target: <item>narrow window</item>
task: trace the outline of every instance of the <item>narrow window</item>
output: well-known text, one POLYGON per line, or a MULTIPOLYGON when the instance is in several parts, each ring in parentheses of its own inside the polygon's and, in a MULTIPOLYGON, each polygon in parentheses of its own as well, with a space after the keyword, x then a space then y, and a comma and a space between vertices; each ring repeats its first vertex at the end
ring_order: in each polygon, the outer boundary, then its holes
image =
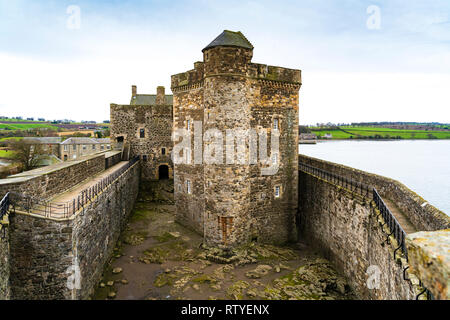
POLYGON ((187 120, 187 130, 190 130, 190 120, 187 120))
POLYGON ((95 150, 96 148, 96 146, 94 145, 92 145, 92 149, 95 150))
POLYGON ((275 186, 275 198, 279 198, 280 196, 280 188, 281 190, 280 186, 275 186))
POLYGON ((166 148, 162 148, 161 150, 161 154, 164 155, 166 154, 166 148))
POLYGON ((83 146, 83 150, 86 150, 86 147, 88 146, 84 145, 83 146))
POLYGON ((278 130, 279 128, 279 122, 278 118, 274 118, 273 123, 273 129, 278 130))
POLYGON ((191 152, 190 148, 185 148, 185 164, 191 164, 191 152))
POLYGON ((69 149, 67 147, 69 146, 65 145, 64 146, 64 151, 67 151, 69 149))
POLYGON ((101 150, 104 150, 104 145, 101 145, 101 150))
POLYGON ((141 128, 139 132, 140 136, 140 138, 145 138, 145 129, 143 128, 141 128))
POLYGON ((278 153, 274 153, 272 156, 272 162, 273 164, 277 164, 278 160, 278 153))
POLYGON ((190 180, 186 180, 187 193, 190 194, 191 194, 191 182, 190 180))
POLYGON ((76 145, 74 144, 73 146, 73 150, 76 150, 76 145))
POLYGON ((142 157, 143 161, 147 161, 147 155, 143 155, 142 157))

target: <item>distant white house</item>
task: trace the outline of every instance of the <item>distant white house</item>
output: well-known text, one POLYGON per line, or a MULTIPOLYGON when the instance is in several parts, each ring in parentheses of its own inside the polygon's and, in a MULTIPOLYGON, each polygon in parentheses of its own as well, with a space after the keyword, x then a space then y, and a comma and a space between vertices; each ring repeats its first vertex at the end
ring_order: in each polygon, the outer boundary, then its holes
POLYGON ((327 133, 324 135, 324 139, 332 139, 332 134, 331 133, 327 133))
POLYGON ((103 138, 95 139, 97 138, 77 137, 72 137, 60 143, 60 159, 64 161, 77 159, 79 157, 99 152, 107 151, 111 149, 110 138, 103 138))

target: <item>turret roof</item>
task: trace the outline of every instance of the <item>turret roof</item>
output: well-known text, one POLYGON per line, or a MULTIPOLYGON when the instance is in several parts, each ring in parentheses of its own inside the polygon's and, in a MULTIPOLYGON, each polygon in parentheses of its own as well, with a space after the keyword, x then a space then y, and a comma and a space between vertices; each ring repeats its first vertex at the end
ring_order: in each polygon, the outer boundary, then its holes
POLYGON ((234 32, 235 31, 224 30, 220 35, 213 40, 210 44, 205 47, 202 51, 204 51, 211 48, 219 46, 223 46, 240 47, 249 49, 253 49, 254 47, 240 31, 234 32))

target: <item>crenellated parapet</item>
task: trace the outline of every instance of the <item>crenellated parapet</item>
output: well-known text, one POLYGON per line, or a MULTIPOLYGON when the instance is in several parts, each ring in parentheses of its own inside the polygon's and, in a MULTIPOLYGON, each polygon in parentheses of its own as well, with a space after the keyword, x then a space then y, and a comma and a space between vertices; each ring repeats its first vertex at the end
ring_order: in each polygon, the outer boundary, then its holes
POLYGON ((204 62, 194 62, 194 69, 181 73, 171 76, 171 86, 172 92, 183 91, 203 85, 204 71, 204 62))
MULTIPOLYGON (((202 123, 201 134, 213 130, 223 135, 234 130, 249 130, 272 133, 274 129, 280 131, 279 148, 268 155, 279 168, 273 175, 261 176, 262 163, 236 163, 232 161, 227 163, 191 163, 175 164, 175 200, 177 208, 177 220, 203 234, 206 243, 226 247, 233 247, 256 239, 261 242, 281 243, 296 239, 295 218, 297 207, 297 164, 296 159, 298 152, 297 138, 299 91, 301 84, 301 71, 292 69, 252 63, 253 46, 242 33, 226 30, 203 49, 203 62, 196 62, 192 70, 173 75, 171 79, 171 88, 174 94, 174 129, 184 129, 193 134, 198 123, 202 123)), ((183 156, 190 160, 194 157, 191 149, 183 150, 183 156)))

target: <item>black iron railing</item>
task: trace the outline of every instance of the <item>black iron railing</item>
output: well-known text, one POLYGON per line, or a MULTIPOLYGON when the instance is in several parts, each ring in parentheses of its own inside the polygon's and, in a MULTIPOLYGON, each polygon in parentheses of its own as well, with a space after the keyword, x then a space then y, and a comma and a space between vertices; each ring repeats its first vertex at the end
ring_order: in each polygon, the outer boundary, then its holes
POLYGON ((77 208, 76 211, 83 207, 86 203, 90 201, 95 197, 126 171, 135 164, 139 160, 139 156, 137 156, 132 159, 124 166, 101 180, 92 186, 85 189, 85 190, 81 191, 79 195, 74 199, 73 198, 72 204, 73 208, 77 208))
POLYGON ((310 174, 314 175, 322 179, 333 183, 366 197, 371 197, 371 193, 372 187, 354 180, 332 173, 325 170, 308 165, 303 163, 299 163, 299 170, 303 171, 310 174))
MULTIPOLYGON (((389 242, 389 238, 391 235, 396 239, 398 246, 394 251, 394 260, 396 257, 397 250, 401 250, 408 262, 408 255, 406 245, 406 233, 398 221, 386 205, 382 198, 374 187, 362 184, 349 179, 303 163, 299 163, 299 170, 310 174, 356 192, 359 192, 361 195, 371 197, 384 220, 383 228, 386 224, 390 232, 387 236, 386 241, 389 242)), ((423 290, 415 297, 418 301, 420 297, 425 294, 428 300, 434 300, 432 293, 425 287, 421 281, 419 285, 423 290)), ((409 281, 406 277, 405 271, 410 267, 406 267, 403 271, 403 279, 409 281)))
POLYGON ((389 241, 389 237, 392 235, 396 240, 399 246, 394 250, 394 260, 396 257, 396 253, 400 248, 407 260, 408 258, 405 240, 406 238, 406 233, 403 229, 398 221, 388 208, 379 194, 375 188, 373 188, 373 201, 375 202, 376 206, 379 211, 385 222, 383 226, 386 224, 391 233, 387 235, 387 241, 389 241))
POLYGON ((8 212, 10 204, 10 193, 8 192, 2 199, 0 202, 0 221, 4 219, 3 218, 8 212))
MULTIPOLYGON (((6 194, 2 199, 0 202, 0 221, 3 221, 4 216, 8 214, 10 205, 10 195, 11 194, 7 193, 6 194)), ((0 235, 1 239, 5 239, 6 235, 6 228, 2 225, 0 225, 0 235)))
POLYGON ((71 200, 66 202, 55 202, 10 191, 11 199, 19 210, 21 209, 31 213, 41 215, 45 217, 62 218, 67 218, 84 208, 85 205, 92 200, 124 173, 130 169, 139 159, 139 157, 135 157, 122 167, 96 183, 80 192, 80 193, 71 200))

